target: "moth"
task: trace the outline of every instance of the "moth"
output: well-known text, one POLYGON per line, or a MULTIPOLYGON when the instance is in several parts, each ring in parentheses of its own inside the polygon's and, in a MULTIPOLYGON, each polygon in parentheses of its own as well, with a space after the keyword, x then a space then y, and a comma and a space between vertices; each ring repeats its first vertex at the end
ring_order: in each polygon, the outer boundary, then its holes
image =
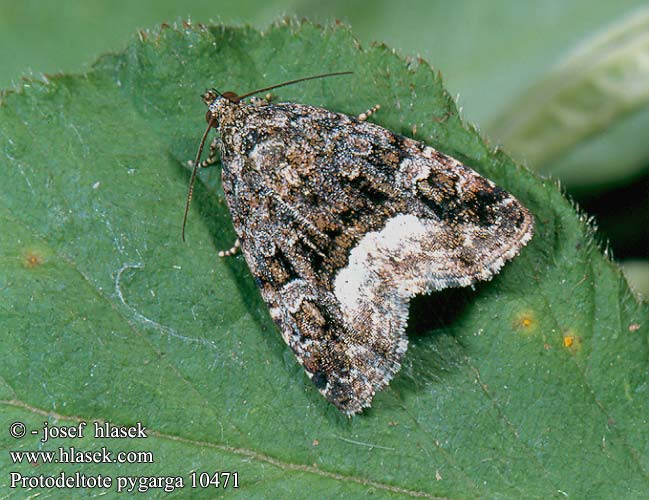
POLYGON ((457 160, 433 148, 364 120, 372 112, 355 117, 304 104, 243 99, 272 89, 310 79, 340 75, 344 72, 301 78, 241 95, 212 89, 202 95, 208 124, 195 159, 183 224, 183 234, 197 169, 221 161, 223 189, 238 239, 234 247, 221 255, 234 253, 239 245, 274 322, 311 380, 328 401, 350 416, 370 406, 375 393, 385 387, 398 371, 409 342, 405 333, 410 297, 450 287, 462 287, 491 278, 532 238, 534 221, 529 211, 513 196, 457 160), (217 133, 206 160, 200 161, 204 143, 212 127, 217 133))

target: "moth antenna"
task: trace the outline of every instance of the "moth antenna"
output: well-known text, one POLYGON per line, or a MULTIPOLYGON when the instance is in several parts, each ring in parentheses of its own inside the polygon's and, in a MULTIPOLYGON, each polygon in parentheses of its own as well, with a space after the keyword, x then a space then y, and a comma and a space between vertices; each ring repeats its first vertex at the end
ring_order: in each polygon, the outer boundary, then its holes
POLYGON ((193 171, 191 176, 184 214, 181 234, 183 243, 185 240, 185 229, 188 216, 188 212, 194 189, 195 180, 197 175, 197 171, 199 167, 199 162, 205 142, 209 132, 213 126, 213 118, 209 122, 200 142, 198 150, 194 163, 193 171))
POLYGON ((328 77, 346 75, 353 74, 353 71, 346 71, 342 72, 335 72, 322 74, 306 77, 296 79, 277 84, 263 88, 255 90, 238 97, 239 100, 249 97, 258 93, 275 89, 281 87, 286 86, 305 81, 310 80, 324 78, 328 77))

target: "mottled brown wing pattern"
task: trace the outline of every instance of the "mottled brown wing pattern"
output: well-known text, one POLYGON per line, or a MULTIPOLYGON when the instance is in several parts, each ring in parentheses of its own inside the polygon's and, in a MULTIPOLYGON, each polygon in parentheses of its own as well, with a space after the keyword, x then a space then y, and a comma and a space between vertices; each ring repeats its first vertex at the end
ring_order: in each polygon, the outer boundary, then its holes
POLYGON ((317 387, 328 400, 350 416, 369 406, 376 391, 384 387, 398 370, 408 342, 404 334, 410 296, 490 278, 532 237, 533 218, 515 198, 455 160, 418 142, 400 136, 378 126, 315 107, 296 104, 244 104, 217 97, 210 105, 220 138, 224 190, 244 255, 283 337, 317 387))

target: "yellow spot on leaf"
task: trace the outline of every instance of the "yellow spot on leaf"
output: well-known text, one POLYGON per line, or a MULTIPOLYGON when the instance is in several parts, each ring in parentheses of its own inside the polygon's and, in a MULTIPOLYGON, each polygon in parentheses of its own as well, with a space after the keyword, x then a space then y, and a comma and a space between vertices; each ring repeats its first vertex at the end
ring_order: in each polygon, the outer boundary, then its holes
POLYGON ((534 331, 538 326, 538 321, 535 314, 529 310, 525 310, 518 313, 515 317, 513 323, 514 328, 530 333, 534 331))
POLYGON ((578 336, 571 330, 566 330, 563 335, 563 344, 564 348, 569 349, 573 351, 578 350, 581 348, 582 341, 582 337, 578 336))
POLYGON ((23 256, 23 263, 25 267, 30 268, 34 268, 43 264, 44 260, 44 256, 36 250, 32 250, 30 249, 25 252, 23 256))

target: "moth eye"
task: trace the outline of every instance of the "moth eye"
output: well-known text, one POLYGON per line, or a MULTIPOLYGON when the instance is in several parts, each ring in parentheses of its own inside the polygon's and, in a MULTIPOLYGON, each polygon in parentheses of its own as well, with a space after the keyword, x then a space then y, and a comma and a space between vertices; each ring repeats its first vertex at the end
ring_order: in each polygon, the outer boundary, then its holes
POLYGON ((226 99, 232 103, 238 103, 240 100, 239 96, 235 93, 230 91, 222 93, 222 97, 226 99))

